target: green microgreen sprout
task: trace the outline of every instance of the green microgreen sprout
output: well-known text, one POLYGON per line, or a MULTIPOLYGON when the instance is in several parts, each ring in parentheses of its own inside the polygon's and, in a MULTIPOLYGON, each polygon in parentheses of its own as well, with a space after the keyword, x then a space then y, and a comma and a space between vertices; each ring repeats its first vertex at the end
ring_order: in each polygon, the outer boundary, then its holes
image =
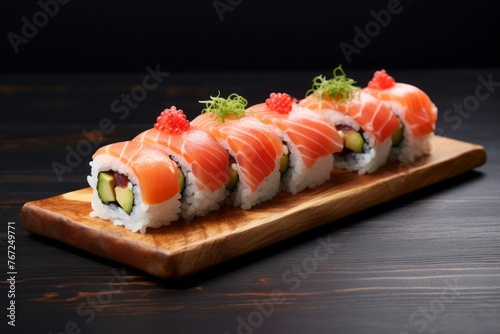
POLYGON ((219 122, 223 122, 227 119, 233 119, 242 118, 245 114, 245 109, 247 105, 248 101, 243 97, 235 93, 230 94, 226 99, 221 97, 220 96, 220 90, 217 96, 210 96, 211 100, 199 101, 199 103, 205 103, 205 108, 201 112, 202 114, 207 113, 211 114, 212 117, 218 118, 219 122))
POLYGON ((347 102, 354 97, 356 93, 360 91, 361 87, 355 86, 356 81, 346 76, 345 72, 340 65, 333 70, 333 77, 329 79, 322 75, 316 76, 313 80, 312 88, 306 92, 306 96, 313 94, 320 99, 330 99, 340 103, 347 102))

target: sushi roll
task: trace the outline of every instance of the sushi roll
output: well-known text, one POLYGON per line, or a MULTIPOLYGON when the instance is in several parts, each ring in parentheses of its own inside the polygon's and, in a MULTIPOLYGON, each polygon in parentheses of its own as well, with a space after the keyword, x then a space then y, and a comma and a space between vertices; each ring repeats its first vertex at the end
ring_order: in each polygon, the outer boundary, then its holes
POLYGON ((219 209, 221 202, 225 200, 226 184, 230 181, 229 170, 229 154, 214 137, 207 132, 190 124, 182 110, 173 106, 163 111, 152 128, 141 133, 132 140, 135 141, 151 143, 163 150, 176 162, 180 169, 181 185, 181 217, 188 221, 197 216, 202 216, 211 211, 219 209))
POLYGON ((177 165, 167 153, 150 144, 131 141, 112 143, 100 148, 94 153, 91 163, 91 174, 86 178, 93 191, 91 206, 93 210, 89 216, 110 220, 116 225, 123 225, 126 229, 137 232, 145 233, 148 227, 156 228, 177 220, 179 216, 180 209, 179 174, 177 165))
POLYGON ((359 174, 372 174, 388 161, 394 135, 396 135, 401 127, 401 123, 388 107, 374 97, 362 92, 360 87, 355 86, 355 81, 347 77, 340 65, 333 72, 333 77, 329 79, 321 75, 313 79, 313 86, 308 92, 306 98, 299 101, 299 105, 313 110, 323 115, 335 125, 344 142, 344 148, 342 152, 334 154, 334 167, 350 171, 355 171, 359 174))
POLYGON ((227 187, 229 193, 225 203, 243 209, 249 209, 256 205, 273 198, 279 190, 280 182, 280 162, 284 154, 283 145, 278 137, 260 121, 253 117, 246 117, 246 110, 247 100, 238 94, 231 94, 226 99, 218 96, 206 101, 199 101, 206 105, 201 114, 191 121, 191 124, 207 131, 227 150, 230 156, 231 172, 231 180, 227 187))
POLYGON ((333 166, 333 154, 342 151, 343 141, 336 129, 325 117, 311 110, 299 106, 289 94, 271 93, 269 97, 265 102, 249 107, 247 111, 248 115, 253 116, 260 120, 276 133, 285 146, 285 151, 287 157, 280 170, 281 174, 281 190, 295 194, 307 188, 314 188, 330 179, 333 166))
POLYGON ((399 137, 399 141, 391 153, 391 158, 404 162, 411 163, 423 156, 431 153, 433 146, 433 137, 438 110, 427 94, 417 87, 409 84, 397 82, 383 70, 375 72, 372 79, 362 91, 375 97, 382 101, 401 121, 403 125, 403 130, 399 137))

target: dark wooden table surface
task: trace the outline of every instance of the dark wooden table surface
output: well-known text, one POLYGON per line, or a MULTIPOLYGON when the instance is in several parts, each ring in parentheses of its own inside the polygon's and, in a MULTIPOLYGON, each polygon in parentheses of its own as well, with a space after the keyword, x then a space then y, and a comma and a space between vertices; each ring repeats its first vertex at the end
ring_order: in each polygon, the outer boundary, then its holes
MULTIPOLYGON (((132 268, 87 253, 59 242, 34 235, 24 230, 19 221, 20 209, 24 203, 87 187, 86 178, 91 153, 100 145, 130 138, 150 127, 161 110, 172 105, 182 108, 192 119, 202 108, 198 102, 220 91, 222 96, 235 92, 245 96, 252 104, 261 101, 272 91, 288 92, 296 96, 303 96, 315 75, 329 71, 261 73, 165 73, 169 69, 152 64, 149 70, 133 74, 25 74, 0 76, 0 186, 1 287, 0 302, 2 333, 317 333, 499 333, 500 326, 500 69, 395 70, 391 73, 399 80, 421 86, 432 98, 440 109, 437 134, 485 146, 488 158, 486 164, 474 170, 215 267, 177 281, 162 280, 132 268), (314 254, 320 240, 327 240, 335 245, 333 253, 313 269, 303 270, 303 261, 314 254), (15 227, 15 268, 8 269, 8 226, 15 227), (108 119, 112 127, 101 128, 103 119, 108 119), (15 315, 15 327, 8 324, 10 314, 15 315), (16 303, 14 312, 7 309, 12 301, 16 303), (72 150, 78 152, 77 157, 67 158, 72 150), (64 173, 53 169, 65 164, 64 173)), ((370 77, 370 71, 358 70, 347 73, 364 86, 370 77)))

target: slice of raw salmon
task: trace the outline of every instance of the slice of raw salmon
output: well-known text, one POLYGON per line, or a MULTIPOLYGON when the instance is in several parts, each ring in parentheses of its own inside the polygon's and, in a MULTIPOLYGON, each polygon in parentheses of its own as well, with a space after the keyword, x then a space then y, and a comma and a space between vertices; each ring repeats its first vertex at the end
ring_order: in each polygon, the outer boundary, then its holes
POLYGON ((401 118, 406 127, 411 130, 411 134, 415 137, 429 134, 434 131, 438 111, 437 108, 428 95, 418 87, 405 83, 396 82, 384 69, 376 72, 367 86, 362 91, 379 99, 391 109, 397 116, 401 118))
POLYGON ((155 144, 164 149, 168 153, 182 158, 189 167, 194 176, 199 189, 203 189, 208 188, 213 191, 228 183, 230 178, 228 170, 229 166, 229 157, 228 153, 216 139, 206 131, 200 128, 191 125, 188 130, 177 133, 172 133, 152 128, 141 133, 132 140, 137 141, 155 144))
POLYGON ((319 114, 308 109, 301 107, 294 102, 291 106, 291 110, 287 113, 281 113, 271 109, 265 103, 261 103, 248 108, 248 114, 254 116, 266 124, 272 125, 276 127, 286 135, 298 149, 307 168, 310 167, 315 163, 318 158, 341 151, 343 147, 343 141, 336 129, 326 118, 319 114))
POLYGON ((211 114, 206 113, 198 116, 190 123, 207 131, 219 141, 226 148, 227 148, 238 164, 240 172, 240 181, 248 185, 251 190, 255 191, 261 182, 274 171, 277 169, 277 161, 283 154, 283 145, 277 136, 260 121, 252 117, 228 118, 222 122, 213 117, 211 114))
POLYGON ((110 144, 100 148, 93 154, 93 159, 100 155, 105 154, 115 157, 125 164, 128 165, 135 175, 137 182, 137 186, 140 188, 142 201, 146 204, 158 204, 171 198, 180 191, 178 179, 177 165, 166 152, 160 150, 152 144, 130 141, 124 141, 110 144))

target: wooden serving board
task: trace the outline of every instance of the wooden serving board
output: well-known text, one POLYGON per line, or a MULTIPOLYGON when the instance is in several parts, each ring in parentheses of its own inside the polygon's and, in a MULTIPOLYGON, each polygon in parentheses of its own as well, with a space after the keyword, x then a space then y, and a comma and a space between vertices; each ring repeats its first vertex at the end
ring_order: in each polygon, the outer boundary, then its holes
POLYGON ((26 203, 21 210, 21 224, 32 233, 55 239, 80 249, 139 269, 161 278, 178 278, 201 270, 298 234, 323 224, 331 223, 335 220, 468 171, 485 163, 487 154, 482 146, 436 136, 433 154, 413 164, 391 162, 371 175, 361 175, 333 169, 331 180, 318 188, 304 191, 296 195, 281 193, 271 200, 246 211, 236 208, 224 208, 189 222, 181 220, 157 229, 150 229, 144 234, 130 232, 121 226, 116 226, 105 220, 90 217, 91 188, 87 188, 44 199, 26 203))

